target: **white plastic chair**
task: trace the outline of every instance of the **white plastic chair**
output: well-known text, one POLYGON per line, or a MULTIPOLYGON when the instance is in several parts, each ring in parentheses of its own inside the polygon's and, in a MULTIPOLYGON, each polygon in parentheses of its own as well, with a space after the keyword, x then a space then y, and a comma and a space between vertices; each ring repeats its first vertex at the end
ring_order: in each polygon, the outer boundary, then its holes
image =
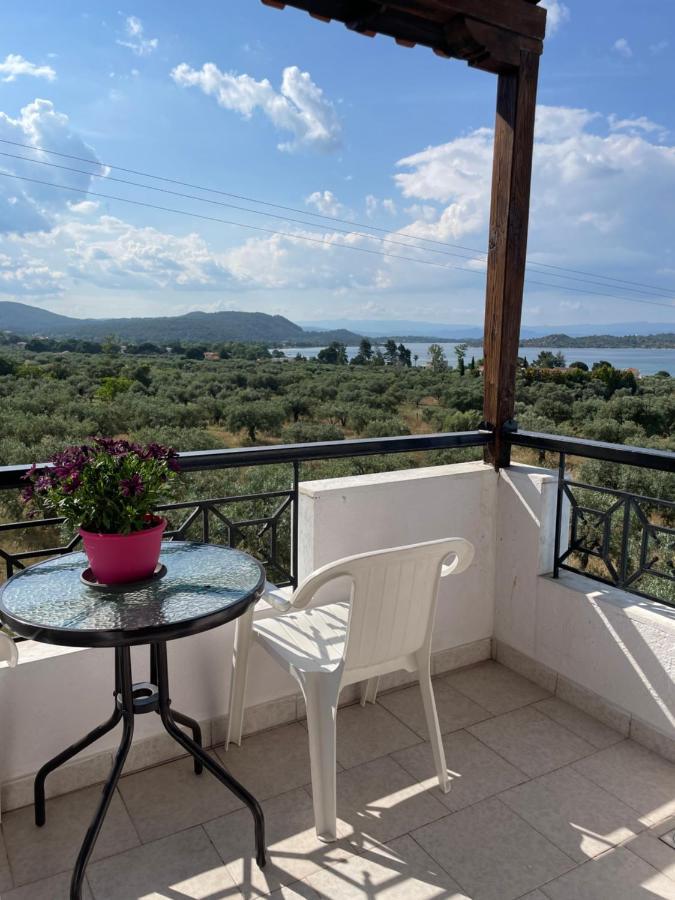
MULTIPOLYGON (((11 669, 16 666, 18 659, 18 653, 16 645, 6 634, 0 631, 0 662, 6 662, 11 669)), ((1 808, 0 810, 0 820, 1 818, 1 808)))
POLYGON ((292 612, 253 621, 253 612, 238 621, 235 649, 227 742, 241 743, 247 659, 252 639, 256 641, 296 678, 304 695, 307 711, 315 823, 318 836, 325 841, 336 840, 336 716, 340 689, 347 685, 363 681, 361 704, 375 701, 379 676, 400 669, 417 672, 439 785, 447 793, 449 782, 431 680, 430 655, 434 616, 440 577, 466 570, 474 556, 473 544, 461 538, 448 538, 348 557, 326 565, 306 578, 285 604, 279 596, 270 598, 277 609, 282 605, 292 612), (319 589, 340 578, 346 583, 345 600, 305 610, 319 589), (444 561, 454 555, 452 563, 445 566, 444 561))

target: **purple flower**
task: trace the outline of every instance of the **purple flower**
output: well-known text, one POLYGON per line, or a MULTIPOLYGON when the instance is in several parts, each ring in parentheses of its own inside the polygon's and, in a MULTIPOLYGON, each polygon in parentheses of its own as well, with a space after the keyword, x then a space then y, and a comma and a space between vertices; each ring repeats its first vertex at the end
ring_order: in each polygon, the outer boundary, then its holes
POLYGON ((33 485, 29 485, 22 489, 20 496, 22 503, 28 503, 32 501, 35 493, 33 485))
POLYGON ((37 464, 34 463, 26 473, 22 477, 21 475, 22 480, 31 480, 37 471, 37 464))
POLYGON ((128 441, 111 438, 96 438, 94 442, 97 450, 105 452, 113 456, 119 457, 127 455, 135 449, 128 441))
POLYGON ((78 472, 74 472, 70 477, 62 486, 63 494, 72 494, 80 486, 81 482, 80 474, 78 472))
POLYGON ((142 479, 138 473, 135 473, 128 478, 120 480, 120 489, 123 496, 128 497, 133 497, 142 494, 144 490, 144 485, 142 479))
POLYGON ((48 475, 40 475, 35 482, 35 492, 44 492, 48 490, 52 487, 52 478, 48 475))

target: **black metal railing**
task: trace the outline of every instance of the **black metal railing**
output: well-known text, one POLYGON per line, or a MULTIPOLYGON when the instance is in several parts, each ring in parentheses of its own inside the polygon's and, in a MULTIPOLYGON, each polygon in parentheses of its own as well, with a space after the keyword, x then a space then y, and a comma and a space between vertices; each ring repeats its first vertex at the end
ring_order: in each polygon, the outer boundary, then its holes
MULTIPOLYGON (((176 540, 195 539, 244 547, 258 557, 266 567, 269 579, 280 586, 297 585, 298 489, 301 463, 359 457, 483 447, 490 441, 490 433, 484 430, 456 433, 376 438, 190 452, 179 453, 181 469, 186 474, 262 466, 285 465, 290 467, 289 488, 166 503, 157 508, 170 520, 165 538, 176 540)), ((28 564, 43 558, 71 552, 80 545, 79 534, 59 541, 63 518, 23 519, 0 525, 0 560, 4 560, 7 578, 28 564), (37 528, 48 529, 55 542, 46 547, 8 547, 6 537, 37 528)), ((23 478, 30 466, 0 466, 0 490, 18 489, 25 485, 23 478)))
MULTIPOLYGON (((557 455, 559 475, 553 574, 557 578, 561 570, 580 572, 596 580, 675 607, 675 502, 625 490, 578 481, 569 477, 569 458, 589 459, 675 474, 675 453, 524 431, 510 431, 506 436, 512 447, 520 447, 557 455)), ((301 464, 328 460, 484 447, 492 441, 491 431, 478 430, 469 432, 348 440, 180 453, 181 468, 186 473, 205 473, 251 467, 287 465, 290 469, 287 488, 244 492, 164 504, 160 509, 169 518, 168 539, 195 539, 246 547, 266 565, 270 579, 281 585, 297 584, 298 492, 301 464)), ((0 524, 0 560, 4 560, 7 576, 40 558, 69 552, 78 546, 79 536, 61 538, 61 518, 23 520, 0 524), (55 537, 51 547, 27 546, 32 528, 45 528, 55 537)), ((28 466, 0 466, 0 490, 21 488, 28 466)))
POLYGON ((554 545, 553 576, 557 578, 561 570, 580 573, 594 580, 675 607, 675 503, 672 499, 651 497, 633 491, 576 480, 568 472, 569 458, 593 459, 601 462, 675 474, 675 453, 664 451, 530 432, 515 432, 510 436, 512 445, 558 454, 557 506, 554 545))

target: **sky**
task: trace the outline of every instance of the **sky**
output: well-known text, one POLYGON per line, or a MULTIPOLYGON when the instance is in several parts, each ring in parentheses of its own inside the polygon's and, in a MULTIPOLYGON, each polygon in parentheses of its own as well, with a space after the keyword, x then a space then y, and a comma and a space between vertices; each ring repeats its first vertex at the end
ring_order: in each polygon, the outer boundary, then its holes
MULTIPOLYGON (((343 319, 400 319, 476 325, 482 323, 496 78, 456 60, 443 60, 425 48, 403 49, 384 36, 369 39, 287 7, 282 13, 255 0, 201 0, 196 4, 134 0, 131 7, 68 0, 4 0, 0 10, 0 297, 76 316, 176 315, 194 310, 245 310, 279 314, 301 322, 343 319)), ((650 321, 675 326, 675 10, 672 1, 548 0, 547 37, 540 70, 524 322, 531 325, 650 321)))

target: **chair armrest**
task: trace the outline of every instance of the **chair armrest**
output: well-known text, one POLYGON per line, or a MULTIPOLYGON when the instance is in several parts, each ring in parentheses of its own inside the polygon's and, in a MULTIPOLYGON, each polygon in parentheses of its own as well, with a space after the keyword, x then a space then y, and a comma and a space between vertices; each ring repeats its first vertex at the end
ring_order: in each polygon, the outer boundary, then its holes
POLYGON ((469 541, 462 538, 453 538, 453 546, 448 555, 454 555, 454 560, 449 564, 443 563, 441 570, 441 577, 445 577, 452 574, 459 574, 468 568, 472 563, 475 553, 474 545, 469 541))
POLYGON ((280 613, 287 612, 292 606, 292 588, 279 588, 270 582, 266 582, 264 591, 260 599, 266 603, 270 608, 280 613))

